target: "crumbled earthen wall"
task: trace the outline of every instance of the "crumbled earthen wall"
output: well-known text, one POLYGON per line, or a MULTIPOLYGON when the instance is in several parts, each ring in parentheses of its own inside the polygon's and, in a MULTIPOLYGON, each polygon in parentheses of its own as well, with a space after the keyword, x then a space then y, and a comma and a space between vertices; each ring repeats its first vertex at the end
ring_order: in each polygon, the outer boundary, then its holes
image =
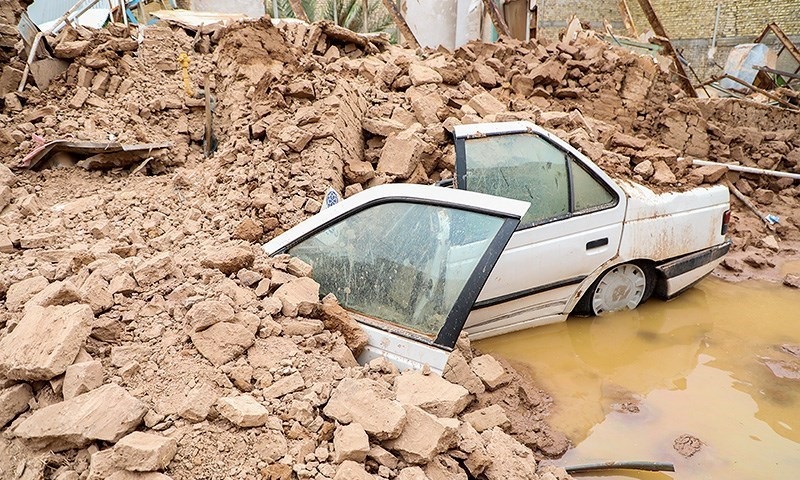
MULTIPOLYGON (((453 176, 454 154, 448 131, 454 124, 529 119, 565 138, 616 177, 638 180, 658 190, 678 190, 725 179, 725 168, 693 168, 688 156, 704 156, 798 172, 797 115, 750 101, 700 101, 684 98, 663 64, 611 47, 586 33, 574 42, 472 43, 454 52, 409 50, 322 24, 273 26, 263 19, 195 35, 162 24, 143 29, 141 45, 119 24, 100 31, 65 29, 53 42, 56 55, 72 63, 66 73, 42 92, 32 86, 3 97, 0 119, 0 359, 0 472, 21 472, 23 478, 124 478, 137 462, 176 478, 467 478, 566 478, 565 472, 536 466, 535 459, 559 457, 569 444, 546 424, 549 398, 508 365, 475 353, 463 338, 442 378, 424 373, 401 375, 385 360, 358 367, 354 360, 364 342, 363 332, 331 298, 321 302, 311 268, 295 259, 266 257, 258 245, 316 213, 329 185, 347 196, 386 182, 428 183, 453 176), (59 137, 130 143, 171 141, 174 146, 119 163, 87 162, 61 154, 34 169, 10 171, 39 144, 59 137), (211 92, 217 151, 209 158, 203 157, 204 99, 186 93, 176 52, 189 52, 190 90, 211 92), (436 398, 426 397, 430 385, 437 385, 436 398)), ((737 205, 732 228, 736 251, 724 265, 740 277, 764 275, 797 252, 799 218, 794 214, 800 192, 794 182, 730 173, 728 178, 763 208, 782 217, 776 233, 737 205)))

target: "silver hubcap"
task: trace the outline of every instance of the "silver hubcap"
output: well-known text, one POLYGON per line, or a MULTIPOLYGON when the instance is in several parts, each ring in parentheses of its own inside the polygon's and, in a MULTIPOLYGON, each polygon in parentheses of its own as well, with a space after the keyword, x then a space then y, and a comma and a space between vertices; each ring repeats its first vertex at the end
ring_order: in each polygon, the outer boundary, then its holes
POLYGON ((613 268, 602 277, 593 294, 592 306, 596 316, 604 313, 636 308, 643 298, 646 286, 646 278, 642 269, 635 264, 625 264, 613 268))

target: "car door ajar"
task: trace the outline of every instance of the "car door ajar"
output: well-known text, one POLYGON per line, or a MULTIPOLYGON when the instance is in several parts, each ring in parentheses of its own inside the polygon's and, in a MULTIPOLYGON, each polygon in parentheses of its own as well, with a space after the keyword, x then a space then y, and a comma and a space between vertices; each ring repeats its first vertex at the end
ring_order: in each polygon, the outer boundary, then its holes
POLYGON ((562 320, 569 312, 585 279, 617 255, 621 237, 625 208, 625 194, 595 165, 561 141, 538 127, 524 121, 502 124, 467 125, 456 127, 456 182, 457 188, 531 202, 530 207, 495 266, 476 302, 465 328, 475 339, 562 320))
POLYGON ((416 185, 385 185, 371 188, 325 210, 264 245, 264 250, 270 255, 288 253, 305 261, 313 267, 312 277, 320 284, 320 295, 334 294, 340 303, 361 324, 370 340, 359 359, 362 363, 383 355, 401 368, 421 368, 424 364, 441 373, 477 297, 493 267, 528 207, 527 203, 470 192, 416 185))

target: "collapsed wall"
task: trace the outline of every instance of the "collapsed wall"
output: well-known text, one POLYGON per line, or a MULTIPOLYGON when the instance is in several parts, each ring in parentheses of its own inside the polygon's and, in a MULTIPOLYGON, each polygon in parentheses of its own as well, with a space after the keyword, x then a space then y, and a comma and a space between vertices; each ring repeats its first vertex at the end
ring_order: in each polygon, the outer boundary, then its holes
MULTIPOLYGON (((275 26, 266 19, 196 32, 161 24, 130 33, 117 24, 102 30, 66 29, 52 42, 57 56, 71 62, 63 77, 42 90, 32 87, 3 97, 0 119, 0 159, 12 168, 44 142, 62 138, 130 143, 171 142, 173 146, 124 161, 112 154, 97 154, 90 163, 62 152, 31 170, 0 168, 0 370, 1 422, 0 469, 48 478, 126 478, 135 460, 179 478, 468 478, 565 478, 565 472, 535 465, 535 459, 559 457, 569 445, 545 423, 549 399, 506 364, 476 354, 463 339, 444 376, 399 373, 385 360, 358 367, 354 360, 363 344, 357 326, 331 299, 321 302, 309 266, 288 258, 267 258, 257 246, 320 210, 323 192, 330 186, 347 195, 386 182, 428 183, 453 176, 454 154, 448 131, 457 123, 530 119, 562 136, 613 175, 667 190, 720 181, 725 170, 692 167, 692 155, 797 171, 797 115, 741 101, 686 99, 669 79, 665 64, 606 45, 588 33, 573 42, 470 44, 454 52, 410 50, 326 24, 275 26), (198 93, 211 94, 216 152, 204 158, 205 102, 198 93), (180 52, 190 57, 184 71, 180 52)), ((774 234, 741 209, 733 229, 736 246, 750 263, 729 262, 729 268, 756 268, 780 257, 797 238, 797 218, 785 215, 774 234)), ((728 174, 739 189, 783 215, 797 205, 798 188, 791 182, 728 174)))

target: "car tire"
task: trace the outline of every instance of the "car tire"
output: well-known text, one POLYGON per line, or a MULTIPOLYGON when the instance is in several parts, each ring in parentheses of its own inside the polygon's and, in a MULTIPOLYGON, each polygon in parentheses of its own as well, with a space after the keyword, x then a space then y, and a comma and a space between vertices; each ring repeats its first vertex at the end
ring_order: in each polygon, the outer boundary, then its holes
POLYGON ((621 310, 636 308, 651 297, 655 288, 655 274, 651 266, 639 263, 624 263, 610 268, 600 275, 582 297, 573 310, 574 315, 594 316, 621 310))

